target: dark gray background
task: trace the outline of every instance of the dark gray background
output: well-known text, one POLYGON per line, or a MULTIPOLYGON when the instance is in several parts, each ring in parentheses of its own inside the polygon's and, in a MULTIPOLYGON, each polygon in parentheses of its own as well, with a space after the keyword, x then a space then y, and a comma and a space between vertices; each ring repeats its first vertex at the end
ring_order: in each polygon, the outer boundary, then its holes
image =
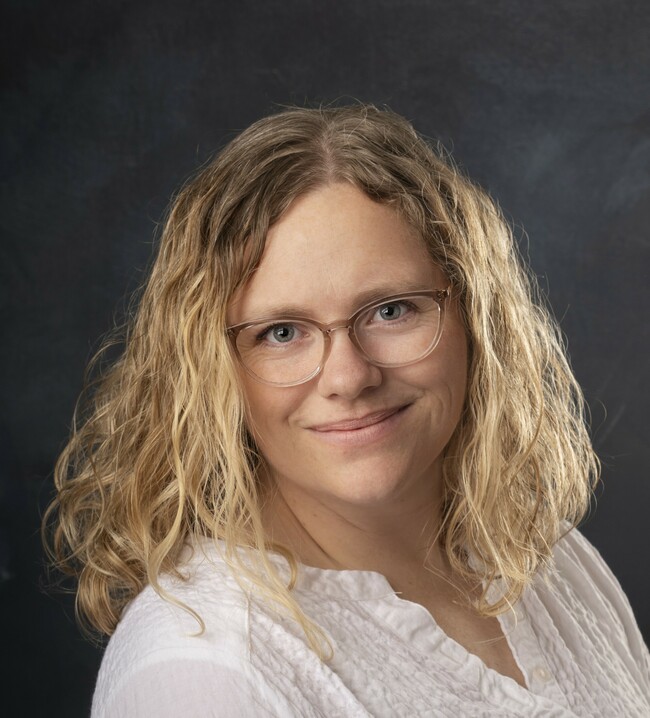
POLYGON ((50 493, 52 462, 65 439, 85 364, 128 293, 140 283, 151 253, 154 229, 173 190, 233 134, 280 103, 328 101, 343 97, 383 103, 411 119, 422 132, 442 139, 465 169, 497 197, 509 217, 566 333, 573 365, 591 406, 594 441, 605 466, 597 511, 583 529, 608 560, 629 596, 647 638, 650 633, 648 594, 648 350, 650 171, 650 4, 645 0, 570 0, 547 2, 504 0, 279 0, 222 2, 15 0, 6 4, 2 44, 4 130, 2 144, 2 367, 0 563, 2 674, 21 701, 20 715, 86 715, 100 653, 77 636, 70 600, 44 595, 38 588, 42 559, 36 526, 50 493))

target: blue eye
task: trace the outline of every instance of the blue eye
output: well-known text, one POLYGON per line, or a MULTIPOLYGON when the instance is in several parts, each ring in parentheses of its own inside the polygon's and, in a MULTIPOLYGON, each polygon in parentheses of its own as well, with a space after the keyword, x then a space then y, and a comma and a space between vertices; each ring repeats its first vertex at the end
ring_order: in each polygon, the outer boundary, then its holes
POLYGON ((258 335, 257 338, 260 341, 266 341, 273 344, 287 344, 296 338, 297 332, 295 325, 289 324, 276 324, 264 328, 258 335))
POLYGON ((377 314, 382 320, 391 321, 401 318, 409 309, 405 302, 391 302, 383 305, 377 308, 377 314))

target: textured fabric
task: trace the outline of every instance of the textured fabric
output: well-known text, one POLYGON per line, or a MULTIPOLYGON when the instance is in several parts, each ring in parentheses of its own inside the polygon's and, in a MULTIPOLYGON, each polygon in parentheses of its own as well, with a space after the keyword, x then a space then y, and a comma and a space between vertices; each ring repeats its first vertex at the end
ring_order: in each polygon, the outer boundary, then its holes
MULTIPOLYGON (((650 659, 624 594, 597 552, 576 530, 555 546, 555 570, 545 579, 539 576, 514 609, 499 620, 529 690, 494 671, 445 634, 423 606, 398 598, 383 575, 368 571, 334 571, 301 566, 296 595, 306 614, 316 619, 334 641, 334 662, 325 666, 307 646, 298 625, 274 611, 257 596, 242 591, 212 545, 206 541, 184 569, 192 578, 186 583, 164 578, 163 587, 202 616, 207 631, 197 638, 197 622, 184 611, 160 598, 149 586, 129 606, 107 648, 99 674, 92 709, 93 718, 204 716, 238 718, 251 716, 353 718, 359 717, 480 716, 646 718, 650 715, 650 659)), ((283 557, 272 555, 287 576, 289 571, 283 557)))

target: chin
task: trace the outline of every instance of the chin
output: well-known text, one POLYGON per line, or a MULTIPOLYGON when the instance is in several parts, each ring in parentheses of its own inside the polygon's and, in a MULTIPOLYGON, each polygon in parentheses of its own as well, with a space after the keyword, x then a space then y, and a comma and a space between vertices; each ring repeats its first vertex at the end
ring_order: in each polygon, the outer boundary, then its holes
POLYGON ((364 506, 368 507, 380 505, 394 501, 408 485, 410 472, 403 470, 387 470, 386 461, 373 461, 365 465, 359 461, 347 466, 339 472, 330 472, 315 489, 321 500, 325 502, 330 500, 360 507, 364 506))

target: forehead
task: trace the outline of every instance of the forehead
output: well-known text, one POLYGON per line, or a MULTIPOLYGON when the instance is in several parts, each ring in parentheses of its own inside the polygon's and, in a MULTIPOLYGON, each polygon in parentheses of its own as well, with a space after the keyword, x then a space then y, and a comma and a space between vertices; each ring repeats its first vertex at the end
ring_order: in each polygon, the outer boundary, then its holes
POLYGON ((228 322, 233 324, 279 313, 305 314, 322 321, 330 321, 351 313, 362 304, 375 298, 420 289, 442 288, 446 286, 444 274, 432 261, 419 234, 392 208, 374 202, 358 189, 348 184, 334 184, 314 191, 296 200, 282 218, 269 231, 264 252, 259 266, 247 284, 234 298, 228 313, 228 322))

